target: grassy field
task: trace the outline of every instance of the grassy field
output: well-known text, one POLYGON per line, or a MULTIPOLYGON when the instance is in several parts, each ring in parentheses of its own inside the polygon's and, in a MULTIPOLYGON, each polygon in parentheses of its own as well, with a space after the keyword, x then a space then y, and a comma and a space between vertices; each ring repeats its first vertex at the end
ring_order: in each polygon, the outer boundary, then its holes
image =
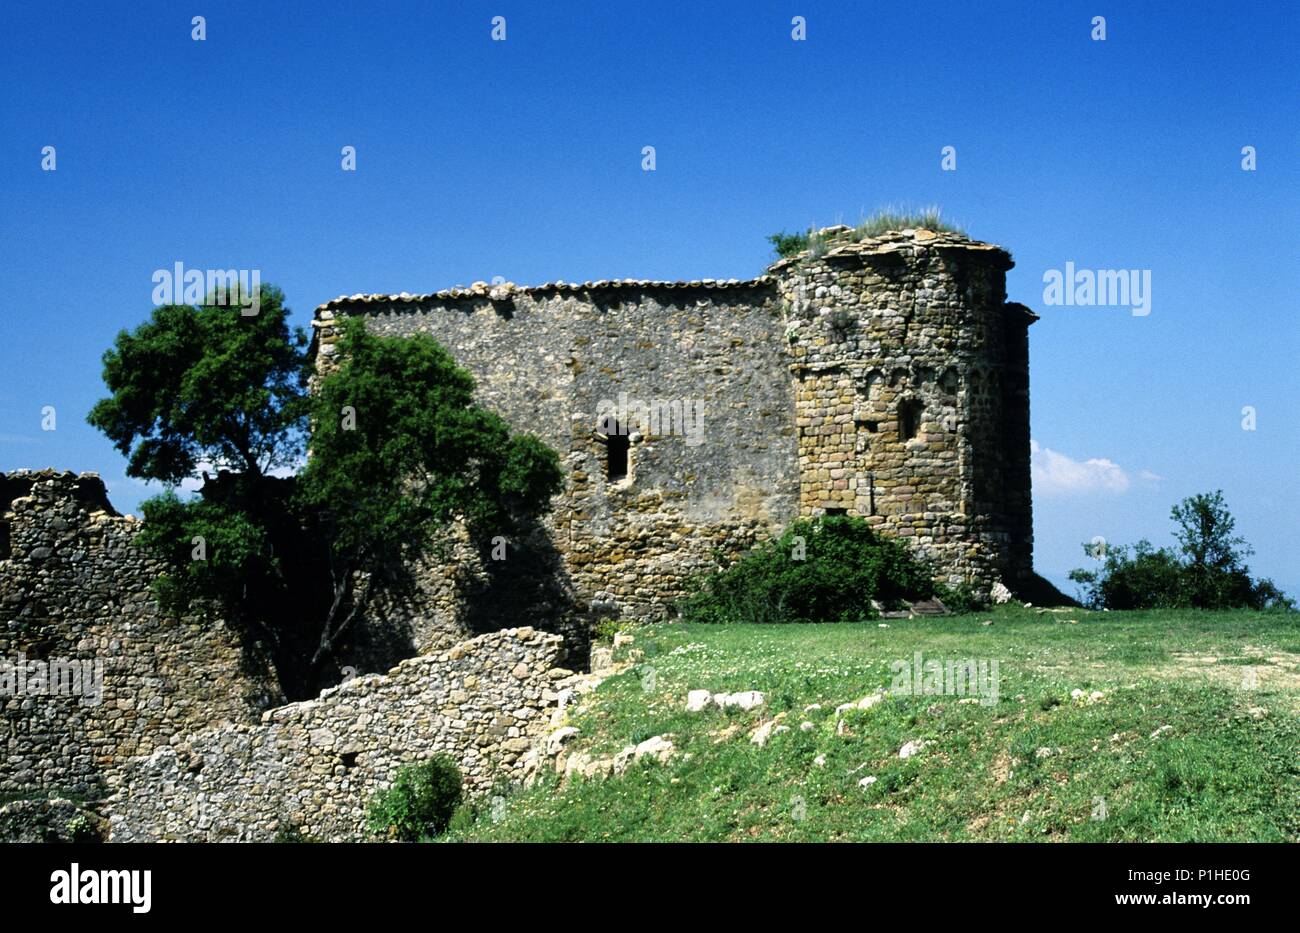
POLYGON ((676 753, 665 763, 643 760, 618 777, 561 780, 551 773, 533 788, 517 790, 450 835, 459 840, 728 840, 1299 841, 1300 833, 1300 626, 1295 615, 1180 612, 1068 613, 1010 608, 953 618, 806 626, 653 626, 634 629, 634 665, 607 680, 570 714, 575 750, 606 756, 658 734, 673 741, 676 753), (913 666, 917 650, 928 660, 998 662, 998 698, 989 704, 952 695, 892 695, 895 660, 913 666), (763 690, 767 702, 759 709, 684 712, 688 692, 763 690), (749 741, 754 729, 780 714, 789 731, 775 733, 764 747, 749 741), (883 689, 884 702, 838 716, 835 707, 883 689), (902 760, 898 751, 906 742, 927 742, 922 751, 902 760))

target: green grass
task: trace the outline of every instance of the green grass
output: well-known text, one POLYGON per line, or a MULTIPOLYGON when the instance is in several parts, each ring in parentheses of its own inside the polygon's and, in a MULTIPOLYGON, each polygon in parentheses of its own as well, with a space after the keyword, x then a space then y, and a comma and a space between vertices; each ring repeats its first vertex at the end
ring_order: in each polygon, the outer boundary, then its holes
POLYGON ((510 796, 492 819, 485 814, 450 835, 465 840, 860 840, 1300 841, 1300 626, 1295 615, 1184 612, 1048 613, 1011 608, 955 618, 836 625, 756 626, 661 625, 633 630, 644 660, 605 681, 569 718, 581 731, 574 748, 606 755, 651 736, 669 734, 678 751, 668 764, 637 764, 620 777, 562 782, 553 775, 510 796), (995 705, 961 704, 955 696, 891 696, 873 709, 847 714, 848 734, 836 735, 835 706, 891 686, 890 662, 911 659, 916 650, 935 660, 975 658, 999 661, 1000 695, 995 705), (685 713, 686 693, 699 687, 717 692, 756 689, 767 693, 767 706, 757 711, 685 713), (783 711, 790 729, 759 748, 748 740, 754 727, 783 711), (899 760, 898 748, 915 739, 932 743, 912 759, 899 760), (1105 698, 1089 705, 1070 698, 1071 690, 1102 691, 1105 698), (868 789, 857 785, 866 774, 878 777, 868 789), (642 687, 653 668, 653 691, 642 687))
POLYGON ((965 231, 961 226, 943 219, 941 209, 936 205, 915 210, 892 207, 883 208, 866 217, 850 230, 826 239, 819 236, 815 228, 802 233, 787 234, 783 231, 767 237, 779 258, 788 258, 809 250, 814 258, 822 255, 833 242, 856 242, 891 231, 901 231, 907 229, 921 229, 965 235, 965 231))
POLYGON ((916 211, 903 208, 887 207, 875 212, 854 227, 852 234, 853 240, 860 240, 890 231, 900 231, 906 229, 926 229, 937 232, 947 232, 961 234, 966 233, 959 225, 943 220, 941 209, 937 206, 929 206, 916 211))

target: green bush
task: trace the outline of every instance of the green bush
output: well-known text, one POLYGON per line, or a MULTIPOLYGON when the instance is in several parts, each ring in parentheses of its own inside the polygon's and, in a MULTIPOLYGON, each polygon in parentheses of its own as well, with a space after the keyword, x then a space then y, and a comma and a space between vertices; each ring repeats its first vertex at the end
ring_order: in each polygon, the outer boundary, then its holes
POLYGON ((607 644, 611 642, 616 634, 628 626, 626 621, 613 616, 602 616, 595 621, 591 628, 591 636, 593 641, 607 644))
POLYGON ((955 588, 936 584, 935 595, 952 613, 962 614, 982 612, 990 608, 991 601, 987 590, 983 590, 969 583, 963 583, 955 588))
POLYGON ((465 802, 456 808, 448 823, 447 832, 454 835, 462 835, 470 832, 480 817, 480 809, 478 805, 472 802, 465 802))
MULTIPOLYGON (((1113 546, 1108 549, 1100 568, 1096 570, 1074 569, 1069 577, 1083 586, 1082 599, 1090 608, 1115 610, 1200 608, 1219 610, 1235 608, 1285 610, 1293 607, 1292 602, 1269 580, 1252 581, 1248 569, 1243 567, 1214 567, 1182 560, 1176 552, 1167 548, 1155 549, 1149 541, 1141 540, 1134 547, 1113 546)), ((1094 546, 1085 544, 1085 550, 1091 553, 1094 546)))
POLYGON ((1095 570, 1072 569, 1069 578, 1083 586, 1082 599, 1090 608, 1115 610, 1192 608, 1220 610, 1237 608, 1294 611, 1295 605, 1270 579, 1253 580, 1244 559, 1253 552, 1234 531, 1235 523, 1220 492, 1189 497, 1171 509, 1180 549, 1156 548, 1144 538, 1131 548, 1115 545, 1100 550, 1092 544, 1084 544, 1085 553, 1102 563, 1095 570))
POLYGON ((463 798, 462 778, 458 767, 449 756, 440 755, 424 762, 399 768, 391 788, 376 792, 372 798, 368 818, 368 828, 375 836, 409 842, 438 835, 445 831, 463 798))
POLYGON ((856 621, 875 617, 872 599, 887 607, 935 595, 930 569, 915 558, 903 544, 874 533, 865 520, 857 517, 834 516, 816 520, 797 520, 778 539, 764 543, 731 565, 695 580, 694 592, 678 605, 684 619, 717 623, 796 623, 856 621))
MULTIPOLYGON (((1142 540, 1131 550, 1125 546, 1115 546, 1108 549, 1102 567, 1097 571, 1071 570, 1070 578, 1084 587, 1082 595, 1084 603, 1093 608, 1119 610, 1146 608, 1178 608, 1187 605, 1181 594, 1183 566, 1175 553, 1166 548, 1154 549, 1148 541, 1142 540)), ((1092 553, 1093 547, 1085 544, 1085 551, 1092 553)))
POLYGON ((767 236, 779 258, 786 258, 796 255, 808 248, 810 236, 806 233, 788 234, 783 231, 767 236))

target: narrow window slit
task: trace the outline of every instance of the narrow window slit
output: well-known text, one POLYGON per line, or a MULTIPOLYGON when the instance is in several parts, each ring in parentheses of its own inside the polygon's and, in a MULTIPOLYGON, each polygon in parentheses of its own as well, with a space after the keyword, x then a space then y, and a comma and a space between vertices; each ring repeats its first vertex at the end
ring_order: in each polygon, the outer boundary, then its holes
POLYGON ((606 435, 606 473, 608 482, 616 482, 626 479, 628 474, 630 441, 629 437, 616 422, 614 426, 614 432, 606 435))
POLYGON ((900 404, 898 415, 900 440, 909 440, 916 437, 920 427, 923 408, 921 402, 914 400, 908 400, 900 404))

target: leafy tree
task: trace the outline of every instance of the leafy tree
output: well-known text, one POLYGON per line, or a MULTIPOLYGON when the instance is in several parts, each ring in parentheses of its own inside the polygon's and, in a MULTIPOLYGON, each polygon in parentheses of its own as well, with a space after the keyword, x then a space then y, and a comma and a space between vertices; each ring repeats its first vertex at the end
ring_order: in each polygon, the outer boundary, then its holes
POLYGON ((258 315, 241 315, 238 290, 224 303, 212 296, 202 306, 168 305, 155 308, 149 321, 133 332, 121 331, 103 358, 103 377, 111 395, 95 404, 87 419, 105 434, 128 459, 127 474, 172 484, 197 476, 204 465, 260 476, 277 467, 290 467, 301 457, 305 408, 307 339, 301 329, 290 330, 282 293, 270 285, 261 287, 258 315))
POLYGON ((1084 601, 1092 607, 1116 610, 1153 608, 1256 609, 1292 609, 1295 605, 1268 579, 1253 581, 1244 560, 1253 552, 1243 538, 1234 534, 1235 524, 1220 491, 1187 497, 1171 509, 1179 551, 1166 548, 1155 549, 1149 541, 1141 540, 1131 551, 1125 546, 1112 546, 1099 556, 1091 544, 1084 544, 1086 554, 1103 559, 1101 567, 1094 570, 1072 569, 1070 578, 1084 587, 1084 601))
POLYGON ((309 659, 321 613, 319 543, 311 539, 293 501, 294 479, 225 472, 206 479, 198 497, 182 499, 171 489, 140 504, 144 519, 135 543, 163 560, 168 569, 153 585, 162 610, 177 614, 196 611, 207 617, 220 613, 228 622, 252 632, 270 651, 285 694, 294 699, 314 695, 322 684, 309 659))
POLYGON ((342 324, 340 368, 323 380, 312 399, 312 454, 300 478, 299 495, 329 545, 328 562, 332 600, 313 660, 323 658, 364 607, 374 580, 388 578, 435 547, 435 533, 460 518, 476 541, 516 534, 548 508, 550 498, 561 489, 563 477, 557 455, 532 435, 513 436, 502 418, 473 404, 473 380, 433 339, 425 335, 396 339, 373 336, 357 318, 342 324))
POLYGON ((278 577, 280 569, 270 546, 267 530, 252 516, 215 502, 182 500, 171 489, 142 503, 144 521, 135 544, 163 557, 173 571, 157 580, 156 592, 165 608, 183 609, 193 600, 218 601, 243 589, 249 581, 278 577))
POLYGON ((474 381, 430 337, 383 339, 369 334, 359 320, 344 323, 339 366, 308 393, 310 366, 301 332, 291 332, 279 290, 264 286, 259 316, 242 316, 234 305, 164 306, 133 333, 122 332, 104 359, 104 376, 112 395, 96 404, 88 419, 130 456, 129 474, 172 484, 202 475, 201 497, 184 500, 170 491, 143 503, 142 544, 170 567, 155 589, 166 611, 215 611, 255 632, 271 648, 284 690, 291 697, 309 696, 332 681, 322 666, 363 611, 376 581, 406 580, 405 563, 429 552, 452 523, 462 519, 476 540, 514 535, 542 514, 563 482, 557 455, 534 437, 512 435, 503 420, 473 404, 474 381), (313 428, 310 457, 302 463, 307 424, 313 428), (202 470, 207 463, 222 469, 215 477, 202 470), (271 476, 293 466, 296 476, 271 476))
POLYGON ((1178 527, 1174 534, 1186 563, 1185 574, 1189 597, 1194 605, 1212 607, 1224 605, 1239 605, 1250 601, 1251 585, 1245 561, 1253 552, 1242 537, 1234 535, 1235 521, 1228 510, 1220 490, 1210 494, 1203 493, 1185 499, 1171 509, 1171 516, 1178 527))
POLYGON ((220 610, 231 622, 251 629, 270 646, 283 682, 295 681, 296 640, 281 608, 289 603, 290 571, 297 569, 292 533, 299 523, 288 513, 288 485, 268 474, 292 468, 302 459, 307 403, 307 339, 301 329, 291 329, 282 291, 265 284, 259 290, 256 315, 241 314, 247 298, 238 288, 223 297, 212 295, 200 306, 168 305, 155 308, 148 321, 132 332, 122 330, 103 358, 103 378, 111 394, 94 405, 86 420, 103 432, 128 459, 127 474, 175 486, 185 479, 202 482, 202 496, 186 500, 170 491, 141 503, 144 518, 138 544, 164 560, 171 570, 156 582, 155 591, 165 611, 220 610))
POLYGON ((811 237, 809 233, 802 233, 788 234, 783 231, 769 235, 767 239, 780 259, 796 255, 809 247, 811 237))

